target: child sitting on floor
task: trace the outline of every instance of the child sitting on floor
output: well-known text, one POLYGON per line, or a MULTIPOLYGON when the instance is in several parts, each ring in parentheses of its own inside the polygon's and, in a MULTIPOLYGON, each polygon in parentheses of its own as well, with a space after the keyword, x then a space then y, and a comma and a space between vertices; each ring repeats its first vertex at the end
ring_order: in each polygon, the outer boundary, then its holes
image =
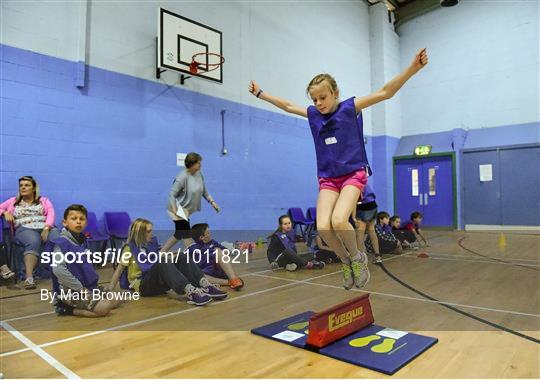
POLYGON ((109 300, 102 297, 103 289, 98 287, 99 276, 95 270, 92 262, 88 260, 89 256, 81 254, 89 252, 88 245, 83 232, 87 224, 87 209, 82 205, 72 204, 65 210, 63 221, 64 228, 59 236, 51 240, 51 244, 54 244, 53 257, 61 257, 62 259, 52 264, 53 278, 53 291, 55 295, 55 310, 58 315, 72 315, 86 317, 102 317, 107 315, 122 302, 118 300, 109 300), (70 263, 66 260, 67 253, 80 254, 82 263, 76 260, 70 263))
POLYGON ((187 248, 193 262, 197 258, 194 254, 197 249, 200 254, 201 261, 195 262, 210 281, 220 285, 227 285, 232 289, 239 290, 244 286, 244 282, 241 278, 237 276, 233 268, 230 260, 225 260, 223 250, 227 249, 229 252, 229 259, 232 258, 230 249, 225 247, 212 238, 211 232, 207 223, 200 223, 192 226, 192 236, 194 243, 187 248))
POLYGON ((419 250, 419 244, 414 233, 406 229, 401 227, 401 218, 397 215, 395 215, 390 218, 390 225, 392 228, 392 232, 395 237, 400 241, 404 249, 408 249, 419 250))
POLYGON ((429 244, 426 237, 425 237, 420 228, 420 224, 423 220, 423 216, 420 212, 416 211, 412 213, 411 212, 410 221, 406 223, 405 228, 410 231, 413 232, 417 240, 420 241, 420 237, 424 243, 425 247, 429 247, 429 244))
POLYGON ((161 295, 170 290, 187 296, 187 303, 197 306, 202 306, 213 300, 219 300, 227 297, 227 293, 222 291, 207 280, 197 265, 190 261, 183 252, 175 255, 167 252, 160 252, 158 241, 153 235, 153 224, 146 219, 138 218, 130 226, 127 242, 122 249, 120 262, 114 273, 109 286, 111 290, 115 288, 118 281, 123 289, 129 289, 140 293, 141 297, 149 297, 161 295), (159 260, 150 260, 153 254, 159 260))
MULTIPOLYGON (((401 254, 403 250, 401 244, 397 238, 393 234, 391 228, 389 224, 389 214, 385 211, 377 213, 377 224, 375 225, 375 229, 377 236, 380 253, 389 254, 401 254)), ((369 237, 366 241, 366 246, 369 251, 373 251, 372 242, 369 237)))
POLYGON ((267 257, 273 270, 284 268, 289 271, 294 271, 301 268, 312 269, 322 269, 326 265, 322 262, 316 261, 306 261, 298 255, 295 243, 296 243, 295 235, 290 217, 286 215, 279 216, 279 225, 275 232, 269 236, 270 242, 267 251, 267 257))

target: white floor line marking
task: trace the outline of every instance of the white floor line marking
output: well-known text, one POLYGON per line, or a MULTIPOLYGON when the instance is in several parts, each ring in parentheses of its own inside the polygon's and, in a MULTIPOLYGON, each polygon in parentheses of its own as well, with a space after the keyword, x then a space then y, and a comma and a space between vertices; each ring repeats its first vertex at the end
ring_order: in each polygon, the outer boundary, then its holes
MULTIPOLYGON (((19 317, 7 319, 0 322, 10 322, 37 317, 45 315, 54 314, 55 314, 54 310, 49 312, 45 312, 34 314, 19 317)), ((241 276, 245 277, 252 276, 263 273, 271 272, 275 272, 274 270, 270 269, 265 269, 267 270, 255 271, 257 272, 240 273, 241 276)), ((383 261, 387 261, 395 259, 399 257, 398 255, 398 257, 392 257, 385 259, 383 259, 383 261)), ((405 256, 404 255, 410 254, 411 253, 406 253, 399 256, 405 256)), ((285 271, 285 269, 281 269, 277 271, 285 271)), ((0 353, 0 357, 2 356, 0 353)))
MULTIPOLYGON (((138 325, 157 320, 185 313, 204 309, 204 307, 195 307, 182 310, 161 315, 125 324, 115 326, 102 330, 95 331, 71 337, 37 345, 36 347, 41 348, 47 347, 58 344, 71 341, 104 333, 138 325)), ((295 282, 277 286, 251 293, 243 295, 217 302, 209 307, 215 307, 222 304, 260 294, 266 293, 270 291, 291 286, 300 283, 306 283, 311 280, 321 278, 327 276, 328 274, 318 276, 300 281, 296 280, 295 282)), ((0 357, 10 356, 22 352, 29 351, 30 348, 26 349, 21 349, 0 354, 0 357)), ((4 324, 9 325, 3 320, 0 325, 4 324)), ((259 276, 259 274, 251 274, 254 276, 259 276)))
MULTIPOLYGON (((0 321, 0 323, 3 322, 10 322, 37 317, 45 315, 54 314, 55 314, 54 310, 49 312, 45 312, 34 314, 18 317, 8 319, 0 321)), ((242 274, 240 275, 245 277, 254 275, 268 272, 272 272, 271 268, 270 270, 265 270, 254 272, 242 274)))
MULTIPOLYGON (((344 290, 342 287, 331 285, 314 283, 308 282, 317 279, 322 278, 340 273, 341 270, 302 280, 294 280, 271 276, 262 275, 262 273, 275 272, 271 270, 263 270, 242 275, 249 276, 263 277, 290 282, 289 284, 282 285, 270 288, 260 291, 228 299, 229 300, 220 301, 219 304, 229 302, 237 299, 241 299, 255 295, 264 293, 289 286, 293 284, 306 284, 327 287, 344 290)), ((200 309, 201 308, 193 308, 170 313, 122 325, 115 326, 106 329, 46 343, 36 346, 39 348, 46 347, 103 333, 137 325, 200 309)), ((475 306, 458 304, 447 302, 438 302, 426 299, 369 291, 357 289, 352 289, 352 291, 412 300, 432 303, 436 303, 449 305, 483 310, 535 317, 540 317, 540 315, 526 313, 485 308, 475 306)), ((0 354, 0 357, 8 356, 31 350, 29 348, 12 351, 0 354)), ((413 251, 383 259, 385 262, 416 253, 416 251, 413 251)), ((18 320, 50 313, 41 313, 39 314, 16 318, 4 321, 0 321, 0 325, 4 324, 8 321, 18 320)))
POLYGON ((39 356, 49 364, 69 379, 80 379, 80 377, 66 367, 52 356, 39 347, 14 328, 7 322, 0 322, 0 326, 1 326, 17 339, 25 345, 32 351, 39 356))
MULTIPOLYGON (((19 353, 26 352, 30 350, 29 348, 21 348, 23 349, 13 350, 15 351, 10 351, 10 355, 18 354, 19 353)), ((1 354, 0 356, 1 358, 1 354)))
MULTIPOLYGON (((516 311, 512 311, 500 309, 489 308, 478 306, 441 301, 435 301, 423 298, 419 298, 408 296, 403 296, 389 293, 385 293, 373 291, 352 288, 350 291, 361 292, 390 297, 431 303, 442 304, 451 306, 475 309, 494 312, 505 313, 523 316, 540 318, 540 315, 516 311)), ((339 286, 301 281, 301 282, 306 284, 345 290, 343 287, 339 286)), ((300 281, 259 274, 256 277, 262 277, 274 279, 280 279, 284 281, 300 283, 300 281)), ((320 277, 331 275, 327 274, 320 277)), ((335 274, 340 272, 330 273, 335 274)))

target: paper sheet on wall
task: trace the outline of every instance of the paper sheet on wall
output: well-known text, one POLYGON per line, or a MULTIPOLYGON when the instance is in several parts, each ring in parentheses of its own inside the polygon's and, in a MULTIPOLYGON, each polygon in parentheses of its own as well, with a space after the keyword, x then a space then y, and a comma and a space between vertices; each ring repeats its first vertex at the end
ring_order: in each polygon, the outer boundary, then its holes
POLYGON ((492 175, 492 164, 481 164, 480 166, 479 164, 480 180, 482 182, 486 182, 491 181, 493 180, 492 175))

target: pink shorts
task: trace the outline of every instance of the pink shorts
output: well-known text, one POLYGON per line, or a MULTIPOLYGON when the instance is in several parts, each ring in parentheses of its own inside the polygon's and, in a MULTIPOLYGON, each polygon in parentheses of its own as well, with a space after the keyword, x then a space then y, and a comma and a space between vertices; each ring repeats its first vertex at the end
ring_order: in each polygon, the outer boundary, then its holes
POLYGON ((349 185, 357 187, 362 192, 367 182, 367 175, 365 169, 360 170, 342 176, 336 177, 327 177, 329 178, 321 177, 318 178, 319 186, 319 191, 326 189, 334 191, 339 193, 345 186, 349 185))

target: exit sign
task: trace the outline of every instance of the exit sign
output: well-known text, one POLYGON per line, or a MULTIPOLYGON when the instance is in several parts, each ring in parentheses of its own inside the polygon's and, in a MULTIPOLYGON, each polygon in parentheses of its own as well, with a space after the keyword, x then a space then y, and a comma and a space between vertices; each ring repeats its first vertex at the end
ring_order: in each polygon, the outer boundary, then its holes
POLYGON ((432 147, 431 145, 418 145, 414 150, 414 155, 420 156, 425 155, 427 155, 431 153, 432 147))

